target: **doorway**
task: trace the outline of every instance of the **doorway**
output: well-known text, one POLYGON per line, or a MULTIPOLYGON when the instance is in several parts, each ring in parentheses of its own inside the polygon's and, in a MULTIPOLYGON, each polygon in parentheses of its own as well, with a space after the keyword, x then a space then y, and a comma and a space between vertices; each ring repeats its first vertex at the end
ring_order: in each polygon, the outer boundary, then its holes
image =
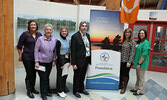
POLYGON ((137 21, 136 23, 132 24, 129 25, 129 29, 130 27, 133 31, 134 35, 134 39, 135 41, 138 40, 138 31, 141 29, 145 29, 147 32, 148 36, 147 38, 151 45, 150 55, 149 60, 149 66, 148 70, 152 71, 163 72, 167 73, 167 22, 165 21, 137 21))

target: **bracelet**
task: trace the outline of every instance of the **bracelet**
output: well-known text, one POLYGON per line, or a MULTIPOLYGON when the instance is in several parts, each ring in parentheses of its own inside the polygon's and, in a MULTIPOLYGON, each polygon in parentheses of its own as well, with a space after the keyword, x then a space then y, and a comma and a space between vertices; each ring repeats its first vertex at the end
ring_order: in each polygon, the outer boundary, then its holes
POLYGON ((138 63, 136 63, 139 65, 142 65, 138 63))

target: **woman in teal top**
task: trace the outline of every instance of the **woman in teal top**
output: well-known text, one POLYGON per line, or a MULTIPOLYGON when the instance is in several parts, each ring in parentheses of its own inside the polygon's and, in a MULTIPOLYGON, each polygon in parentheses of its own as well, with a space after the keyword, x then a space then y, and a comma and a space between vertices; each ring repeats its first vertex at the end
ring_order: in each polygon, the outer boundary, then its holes
POLYGON ((148 69, 149 63, 150 48, 150 44, 148 40, 147 39, 147 34, 146 30, 142 29, 141 29, 138 34, 139 41, 138 39, 136 49, 134 60, 133 63, 133 67, 136 68, 137 82, 136 80, 135 88, 129 91, 134 92, 133 94, 136 95, 141 95, 145 93, 145 70, 148 69))

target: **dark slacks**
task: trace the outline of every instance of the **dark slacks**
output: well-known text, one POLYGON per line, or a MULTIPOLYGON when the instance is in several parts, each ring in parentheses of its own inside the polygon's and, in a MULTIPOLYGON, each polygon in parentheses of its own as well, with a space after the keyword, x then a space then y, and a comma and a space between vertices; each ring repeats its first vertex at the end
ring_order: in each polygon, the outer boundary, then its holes
POLYGON ((57 92, 60 92, 65 91, 66 85, 66 80, 68 75, 66 75, 62 76, 62 73, 63 69, 62 71, 61 66, 58 61, 57 63, 56 61, 57 73, 57 92))
POLYGON ((47 94, 49 91, 49 77, 52 67, 52 62, 50 63, 43 63, 39 62, 39 65, 43 66, 47 69, 46 70, 45 72, 41 71, 38 71, 38 72, 40 79, 40 87, 41 97, 47 96, 47 94))
POLYGON ((129 78, 129 74, 130 70, 131 67, 127 67, 127 62, 121 62, 120 77, 121 76, 123 76, 129 78))
POLYGON ((80 92, 81 92, 85 89, 84 86, 85 75, 86 75, 88 64, 88 60, 86 57, 86 60, 83 66, 82 67, 78 65, 77 68, 79 69, 74 70, 73 84, 73 93, 80 92))
POLYGON ((35 66, 35 62, 26 60, 23 60, 24 68, 25 66, 26 76, 25 81, 27 90, 32 92, 34 89, 35 84, 36 80, 36 73, 35 66))

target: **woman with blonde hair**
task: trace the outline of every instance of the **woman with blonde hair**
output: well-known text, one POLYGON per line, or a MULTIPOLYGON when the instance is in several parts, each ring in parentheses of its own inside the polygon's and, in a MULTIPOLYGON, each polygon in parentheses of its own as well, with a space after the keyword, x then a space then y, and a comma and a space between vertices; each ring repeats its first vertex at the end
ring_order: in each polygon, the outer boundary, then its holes
POLYGON ((68 34, 68 30, 67 27, 61 27, 60 32, 60 38, 57 40, 56 45, 56 50, 57 58, 56 62, 57 72, 57 95, 61 97, 66 97, 66 94, 65 93, 69 91, 67 87, 66 86, 66 81, 68 74, 62 75, 63 70, 65 70, 66 69, 67 71, 70 66, 70 59, 69 46, 70 48, 69 44, 69 40, 67 38, 68 34))

